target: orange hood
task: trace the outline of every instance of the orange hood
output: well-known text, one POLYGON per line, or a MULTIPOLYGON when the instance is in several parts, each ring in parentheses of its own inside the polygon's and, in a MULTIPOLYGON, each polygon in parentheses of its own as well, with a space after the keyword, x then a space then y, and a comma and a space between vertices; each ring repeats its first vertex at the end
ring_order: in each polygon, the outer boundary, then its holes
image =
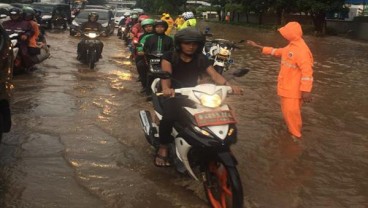
POLYGON ((289 23, 279 29, 278 30, 282 36, 286 39, 291 42, 293 41, 297 41, 301 39, 303 34, 301 26, 298 22, 289 22, 289 23))

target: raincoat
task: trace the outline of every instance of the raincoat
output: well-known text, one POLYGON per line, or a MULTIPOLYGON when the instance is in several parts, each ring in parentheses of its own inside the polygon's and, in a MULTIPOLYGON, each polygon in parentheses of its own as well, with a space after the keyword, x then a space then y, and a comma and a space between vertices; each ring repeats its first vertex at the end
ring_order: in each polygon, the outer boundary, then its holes
POLYGON ((301 137, 302 120, 301 116, 302 92, 311 92, 313 83, 313 57, 311 51, 302 38, 302 29, 299 23, 295 22, 291 22, 279 29, 280 34, 290 43, 286 47, 282 48, 264 47, 262 49, 262 54, 269 54, 277 57, 281 57, 281 62, 280 71, 278 77, 278 82, 277 91, 281 101, 281 107, 284 119, 290 133, 299 138, 301 137))
POLYGON ((296 22, 291 22, 279 29, 280 34, 290 42, 285 48, 279 48, 265 47, 261 50, 263 54, 269 54, 277 57, 281 57, 281 64, 280 71, 278 77, 278 95, 281 96, 291 98, 301 98, 301 92, 311 92, 312 88, 313 80, 313 68, 312 70, 313 62, 313 57, 311 52, 309 48, 304 41, 302 37, 302 30, 300 24, 296 22))

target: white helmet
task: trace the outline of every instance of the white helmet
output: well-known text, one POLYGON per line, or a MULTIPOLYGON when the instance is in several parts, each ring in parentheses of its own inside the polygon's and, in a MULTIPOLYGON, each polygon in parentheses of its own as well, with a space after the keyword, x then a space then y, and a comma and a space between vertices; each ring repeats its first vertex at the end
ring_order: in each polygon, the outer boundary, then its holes
POLYGON ((186 20, 194 18, 194 16, 193 12, 189 11, 190 12, 184 12, 183 15, 184 20, 186 20))

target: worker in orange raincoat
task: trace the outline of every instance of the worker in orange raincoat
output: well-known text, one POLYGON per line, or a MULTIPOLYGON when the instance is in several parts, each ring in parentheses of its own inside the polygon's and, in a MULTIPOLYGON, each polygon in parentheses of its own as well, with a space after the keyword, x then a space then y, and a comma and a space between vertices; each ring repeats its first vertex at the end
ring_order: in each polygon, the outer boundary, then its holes
POLYGON ((302 37, 303 34, 301 26, 298 22, 290 22, 278 30, 280 33, 289 43, 286 47, 280 48, 266 47, 259 45, 253 41, 249 40, 246 42, 250 45, 261 49, 263 54, 274 55, 272 56, 281 57, 281 65, 278 77, 278 83, 277 90, 281 100, 281 107, 284 119, 287 125, 289 131, 294 141, 300 140, 302 135, 301 132, 302 125, 301 110, 301 106, 303 102, 309 102, 312 100, 311 93, 313 82, 313 57, 311 52, 302 37))

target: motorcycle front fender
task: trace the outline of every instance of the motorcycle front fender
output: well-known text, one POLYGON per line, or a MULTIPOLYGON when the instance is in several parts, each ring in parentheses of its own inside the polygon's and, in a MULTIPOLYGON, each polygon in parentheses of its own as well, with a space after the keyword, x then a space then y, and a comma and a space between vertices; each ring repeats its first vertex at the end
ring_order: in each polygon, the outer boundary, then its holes
POLYGON ((225 166, 230 167, 236 167, 236 166, 238 163, 236 159, 232 154, 231 152, 227 151, 225 152, 221 152, 217 153, 217 155, 219 159, 225 166))

